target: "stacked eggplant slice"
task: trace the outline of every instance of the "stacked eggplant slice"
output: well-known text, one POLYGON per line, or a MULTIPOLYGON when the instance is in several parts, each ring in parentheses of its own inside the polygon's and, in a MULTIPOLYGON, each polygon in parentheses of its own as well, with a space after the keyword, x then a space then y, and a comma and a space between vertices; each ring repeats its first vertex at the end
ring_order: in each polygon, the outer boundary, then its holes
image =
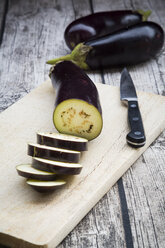
POLYGON ((23 164, 16 166, 17 171, 20 176, 27 178, 27 184, 37 191, 42 193, 51 191, 67 183, 62 179, 62 175, 76 175, 80 173, 82 169, 82 165, 78 162, 83 151, 87 151, 88 141, 87 139, 75 136, 63 134, 55 133, 45 133, 39 132, 41 133, 37 133, 37 144, 29 143, 28 148, 27 154, 32 157, 32 164, 23 164))

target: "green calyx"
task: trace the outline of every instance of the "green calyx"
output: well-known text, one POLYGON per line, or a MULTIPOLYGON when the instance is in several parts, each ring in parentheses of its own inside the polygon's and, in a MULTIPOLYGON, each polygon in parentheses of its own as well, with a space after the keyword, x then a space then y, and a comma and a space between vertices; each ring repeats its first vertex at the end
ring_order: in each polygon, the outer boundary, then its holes
POLYGON ((142 21, 147 21, 148 17, 151 15, 152 11, 150 10, 145 11, 140 9, 139 8, 136 12, 142 15, 142 21))
POLYGON ((85 45, 83 44, 85 43, 81 43, 77 45, 71 53, 65 56, 63 56, 59 58, 53 59, 46 62, 47 64, 54 65, 60 62, 65 61, 70 61, 74 63, 81 68, 85 70, 88 70, 89 68, 86 62, 86 58, 89 52, 92 48, 92 47, 85 45))

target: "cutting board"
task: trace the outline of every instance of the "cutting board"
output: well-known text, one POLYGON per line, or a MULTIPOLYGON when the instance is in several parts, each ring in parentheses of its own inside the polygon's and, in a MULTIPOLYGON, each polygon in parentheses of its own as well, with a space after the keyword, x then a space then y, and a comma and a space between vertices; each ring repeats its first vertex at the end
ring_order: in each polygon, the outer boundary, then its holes
POLYGON ((80 162, 83 166, 81 174, 76 176, 69 176, 65 186, 49 194, 41 194, 36 192, 26 184, 25 179, 17 175, 15 166, 22 163, 30 163, 31 159, 27 154, 27 142, 36 142, 36 131, 54 131, 52 120, 52 116, 55 97, 55 93, 49 80, 40 86, 25 97, 0 114, 0 166, 1 170, 0 177, 0 243, 13 247, 46 247, 53 248, 59 244, 64 238, 79 222, 99 200, 114 184, 138 158, 165 128, 165 97, 146 93, 138 92, 140 106, 146 134, 147 142, 144 147, 137 149, 132 148, 127 145, 125 137, 128 132, 127 115, 127 108, 120 101, 119 88, 107 85, 97 84, 103 111, 103 119, 104 123, 102 132, 98 138, 90 142, 88 151, 83 153, 80 162))

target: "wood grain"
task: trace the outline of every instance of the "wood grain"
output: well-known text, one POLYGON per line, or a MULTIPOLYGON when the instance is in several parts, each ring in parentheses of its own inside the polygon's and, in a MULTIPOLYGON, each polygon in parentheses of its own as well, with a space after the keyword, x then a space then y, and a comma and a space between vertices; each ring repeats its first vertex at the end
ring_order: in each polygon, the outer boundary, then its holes
MULTIPOLYGON (((165 237, 163 233, 165 228, 164 215, 164 200, 165 196, 163 192, 165 192, 164 187, 165 175, 163 171, 160 167, 160 161, 165 157, 163 156, 164 150, 164 139, 165 133, 163 133, 151 147, 153 149, 148 149, 137 163, 134 164, 133 169, 130 169, 122 178, 127 201, 128 210, 130 221, 134 247, 164 247, 165 243, 165 237), (156 158, 154 153, 155 149, 160 154, 162 154, 162 158, 156 158), (154 191, 152 186, 158 183, 156 182, 160 182, 159 186, 154 191), (132 178, 138 178, 138 174, 142 180, 132 180, 132 178), (144 188, 145 192, 141 192, 142 187, 144 188), (157 142, 159 145, 155 147, 157 142), (145 170, 145 177, 143 174, 145 170), (157 201, 153 199, 160 199, 157 201), (161 178, 159 175, 161 172, 161 178), (153 200, 155 204, 152 204, 153 200)), ((134 67, 129 67, 132 76, 137 89, 164 95, 165 83, 165 58, 164 47, 163 50, 159 56, 151 61, 134 67)), ((115 6, 110 3, 112 2, 102 1, 94 1, 94 10, 96 11, 110 9, 121 9, 125 8, 142 9, 151 9, 152 13, 149 20, 157 22, 164 28, 165 22, 164 14, 165 8, 165 2, 161 0, 157 2, 153 1, 115 1, 115 6)), ((112 85, 118 85, 120 77, 120 74, 118 70, 111 70, 110 73, 107 69, 104 73, 105 82, 112 85)))
MULTIPOLYGON (((2 111, 19 99, 24 96, 47 78, 49 67, 45 65, 45 61, 53 56, 58 56, 65 55, 69 50, 66 46, 63 39, 63 31, 67 24, 75 18, 87 14, 91 13, 90 2, 94 11, 134 8, 152 9, 152 13, 150 20, 158 22, 164 29, 165 23, 165 4, 164 0, 149 0, 145 1, 139 0, 123 0, 111 1, 101 0, 89 1, 85 0, 76 1, 52 1, 48 0, 36 1, 32 1, 28 0, 25 2, 18 0, 13 0, 9 2, 9 10, 7 16, 4 35, 0 50, 0 59, 1 63, 0 72, 0 110, 2 111)), ((164 213, 164 199, 165 197, 163 185, 165 178, 164 170, 161 170, 161 177, 159 169, 164 157, 164 141, 165 133, 162 133, 160 137, 155 141, 140 160, 135 163, 132 170, 130 170, 122 177, 127 203, 134 245, 136 247, 161 247, 165 246, 165 239, 161 231, 165 230, 164 213), (155 205, 151 204, 153 200, 153 192, 151 186, 156 184, 159 182, 156 192, 158 192, 155 205), (143 181, 143 188, 146 189, 146 196, 140 192, 141 185, 141 181, 137 180, 134 184, 138 172, 141 176, 143 181), (144 180, 142 171, 146 171, 144 180), (140 210, 143 202, 144 211, 140 210), (156 156, 157 152, 161 156, 156 156), (136 202, 132 199, 136 197, 136 202)), ((65 240, 60 247, 99 247, 103 244, 108 246, 110 240, 113 247, 126 247, 120 201, 117 184, 113 188, 74 230, 65 240), (108 226, 114 226, 109 232, 106 227, 108 215, 108 226), (111 203, 106 199, 111 199, 111 203), (119 211, 115 211, 117 206, 119 211)), ((163 48, 162 53, 155 59, 147 63, 135 66, 129 68, 137 89, 160 94, 165 96, 165 53, 163 48)), ((111 85, 119 85, 120 73, 120 68, 101 72, 93 72, 88 75, 96 82, 104 82, 111 85)), ((3 6, 4 1, 1 1, 1 6, 3 6)))
MULTIPOLYGON (((165 128, 165 111, 162 115, 162 111, 165 107, 165 97, 138 92, 146 135, 148 138, 145 146, 139 149, 130 148, 126 143, 125 137, 128 132, 127 117, 127 108, 121 104, 119 88, 107 85, 97 84, 104 118, 104 122, 103 129, 99 137, 89 143, 89 151, 82 154, 80 162, 84 168, 79 176, 66 176, 67 184, 53 194, 49 194, 44 196, 35 192, 26 185, 26 180, 17 176, 15 167, 19 164, 30 163, 31 158, 27 156, 27 142, 36 142, 36 131, 53 131, 54 128, 51 119, 55 95, 51 83, 47 81, 42 85, 2 113, 0 117, 1 126, 0 135, 2 141, 0 154, 1 160, 1 170, 0 179, 1 183, 0 202, 0 238, 2 243, 14 247, 43 247, 52 248, 60 243, 63 239, 78 223, 89 211, 97 202, 116 182, 147 148, 165 128), (161 104, 161 109, 157 109, 161 104), (6 179, 8 183, 5 185, 6 179)), ((105 245, 103 240, 99 240, 101 247, 105 245)))

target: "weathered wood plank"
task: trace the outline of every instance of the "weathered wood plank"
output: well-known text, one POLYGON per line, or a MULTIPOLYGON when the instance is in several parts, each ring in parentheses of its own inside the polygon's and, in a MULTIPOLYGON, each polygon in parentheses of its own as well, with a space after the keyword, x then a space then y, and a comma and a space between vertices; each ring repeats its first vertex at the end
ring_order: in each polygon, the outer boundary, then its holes
POLYGON ((10 2, 9 10, 7 15, 5 31, 0 51, 0 61, 2 61, 0 70, 0 74, 2 79, 0 82, 0 110, 3 110, 29 92, 33 88, 48 78, 49 66, 44 62, 52 56, 59 56, 65 52, 66 48, 63 37, 63 30, 67 23, 74 18, 74 13, 71 11, 72 7, 71 1, 59 1, 39 1, 28 1, 24 2, 16 0, 10 2))
POLYGON ((134 238, 134 247, 164 247, 165 241, 164 233, 165 227, 164 191, 165 191, 164 180, 165 182, 164 169, 164 149, 160 150, 152 147, 146 151, 141 159, 135 164, 132 167, 124 177, 124 182, 128 205, 132 231, 134 238))
MULTIPOLYGON (((144 154, 141 159, 139 159, 123 178, 129 211, 132 231, 134 239, 134 247, 165 247, 165 238, 164 234, 165 226, 165 211, 164 206, 165 200, 165 189, 164 185, 165 179, 165 173, 163 169, 164 161, 164 141, 165 131, 144 154)), ((162 54, 143 66, 139 65, 138 67, 133 68, 133 73, 135 80, 138 89, 153 92, 164 95, 165 83, 165 54, 163 50, 162 54)), ((140 2, 132 1, 134 8, 146 8, 152 10, 152 14, 149 20, 157 22, 164 28, 165 24, 165 18, 163 13, 165 10, 165 2, 160 0, 158 1, 148 1, 140 2)))
MULTIPOLYGON (((134 240, 134 247, 164 247, 165 241, 163 230, 165 229, 164 212, 163 203, 164 205, 164 187, 165 175, 160 167, 161 161, 164 157, 164 145, 162 142, 164 136, 164 132, 156 142, 160 147, 155 150, 158 151, 159 150, 160 157, 156 158, 154 151, 155 149, 155 145, 145 153, 142 160, 140 159, 133 167, 133 169, 128 171, 123 178, 124 186, 126 194, 132 232, 134 240), (136 182, 131 180, 132 177, 137 179, 136 182), (157 182, 159 182, 159 186, 156 187, 157 182), (153 203, 153 198, 157 199, 153 203), (141 192, 143 188, 143 193, 141 192)), ((134 79, 136 87, 140 90, 149 91, 164 95, 165 79, 165 70, 164 72, 165 61, 164 52, 157 58, 144 64, 129 68, 134 79)), ((128 1, 126 4, 127 8, 133 7, 135 9, 141 8, 154 10, 149 20, 158 22, 164 27, 165 23, 164 16, 161 11, 165 9, 164 1, 159 1, 156 3, 153 1, 149 3, 138 1, 128 1)), ((119 78, 120 76, 116 69, 109 73, 105 73, 105 81, 111 84, 119 83, 119 78)))
POLYGON ((86 248, 93 247, 107 247, 111 243, 115 247, 125 247, 124 232, 122 225, 121 212, 119 201, 118 190, 116 186, 114 186, 109 193, 102 198, 99 202, 89 213, 79 224, 66 238, 58 248, 69 247, 82 247, 86 248))
MULTIPOLYGON (((165 194, 164 187, 165 175, 162 169, 159 168, 164 157, 164 144, 163 142, 165 133, 163 133, 151 148, 147 150, 147 151, 141 159, 134 164, 133 169, 128 171, 123 177, 124 189, 125 190, 130 220, 134 243, 134 247, 164 247, 165 243, 165 239, 162 231, 165 229, 164 213, 164 209, 163 207, 165 194), (156 158, 154 150, 159 151, 160 157, 156 158), (159 186, 153 188, 153 185, 156 185, 159 180, 159 186), (133 178, 137 178, 136 183, 130 179, 133 178), (158 200, 152 204, 154 197, 158 200), (141 193, 141 188, 143 184, 143 193, 141 193), (157 143, 158 147, 154 148, 157 143), (138 178, 138 176, 142 176, 142 178, 138 178), (144 173, 145 170, 145 177, 144 173)), ((165 79, 165 54, 163 50, 161 55, 149 62, 133 67, 129 67, 137 89, 156 93, 164 95, 165 79)), ((165 20, 163 12, 165 11, 165 2, 161 1, 156 2, 154 1, 117 1, 118 6, 114 6, 111 2, 103 1, 102 2, 95 0, 94 9, 96 11, 103 11, 107 9, 112 9, 110 10, 128 8, 139 9, 139 8, 152 10, 152 14, 150 20, 160 23, 164 28, 165 20)), ((120 77, 120 71, 116 69, 104 71, 105 82, 112 85, 119 85, 120 77)))
MULTIPOLYGON (((15 0, 10 2, 9 12, 6 22, 6 27, 0 52, 0 61, 2 61, 0 69, 0 110, 4 109, 16 101, 47 78, 49 66, 45 65, 45 61, 53 56, 60 56, 65 54, 69 51, 64 42, 63 37, 63 31, 67 24, 74 19, 91 12, 90 6, 88 1, 72 1, 35 1, 26 1, 24 2, 15 0)), ((163 183, 165 179, 163 171, 164 142, 165 132, 159 138, 144 155, 123 177, 124 188, 126 194, 133 237, 135 247, 164 247, 165 242, 163 234, 164 224, 164 188, 163 183), (153 202, 153 196, 157 201, 153 202)), ((107 247, 110 243, 116 247, 125 247, 124 235, 124 231, 122 227, 121 212, 117 185, 113 188, 84 219, 66 239, 59 247, 107 247)), ((129 68, 137 89, 148 91, 165 95, 165 53, 163 52, 158 58, 147 63, 129 68)), ((148 1, 130 1, 118 0, 113 2, 94 0, 93 5, 94 11, 122 9, 129 8, 136 8, 152 9, 152 14, 149 20, 158 21, 164 28, 165 22, 164 12, 165 10, 165 2, 161 0, 156 1, 152 0, 148 1)), ((112 85, 119 85, 120 74, 118 69, 103 72, 105 82, 112 85)), ((99 72, 93 74, 89 74, 92 79, 98 82, 103 82, 99 72)))
POLYGON ((4 30, 6 17, 8 6, 8 0, 1 0, 0 3, 0 45, 1 45, 3 37, 4 30))

